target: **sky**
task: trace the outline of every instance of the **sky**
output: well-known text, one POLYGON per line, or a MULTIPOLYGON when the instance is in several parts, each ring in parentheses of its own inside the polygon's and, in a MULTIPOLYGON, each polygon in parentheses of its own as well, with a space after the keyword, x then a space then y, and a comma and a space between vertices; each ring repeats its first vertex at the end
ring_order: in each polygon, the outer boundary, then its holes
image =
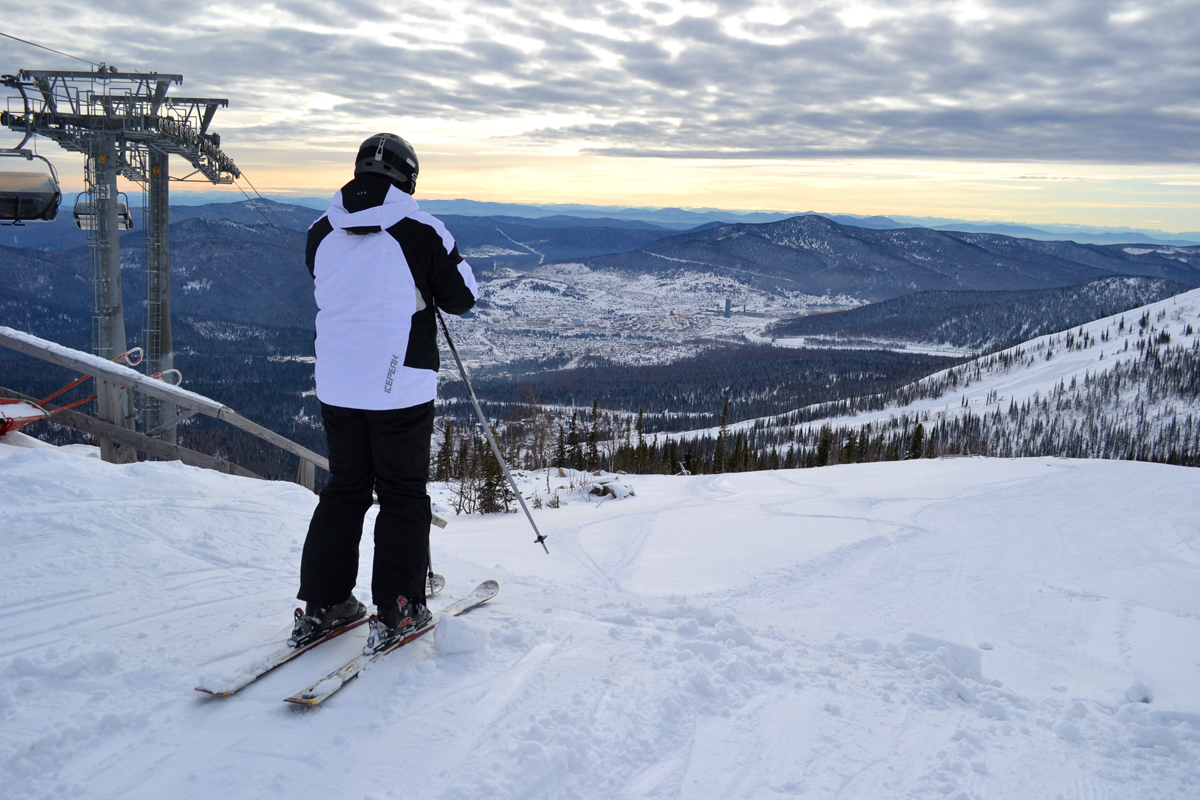
MULTIPOLYGON (((592 0, 539 3, 527 0, 296 2, 68 2, 44 0, 4 11, 0 31, 120 68, 182 73, 186 80, 171 93, 229 98, 213 124, 225 150, 262 192, 279 196, 329 194, 349 178, 355 146, 372 133, 388 130, 410 139, 422 160, 417 198, 887 214, 1200 231, 1200 2, 1079 0, 903 2, 592 0)), ((9 40, 0 40, 0 73, 25 68, 81 68, 86 65, 9 40)), ((46 144, 69 185, 81 181, 79 161, 46 144)))

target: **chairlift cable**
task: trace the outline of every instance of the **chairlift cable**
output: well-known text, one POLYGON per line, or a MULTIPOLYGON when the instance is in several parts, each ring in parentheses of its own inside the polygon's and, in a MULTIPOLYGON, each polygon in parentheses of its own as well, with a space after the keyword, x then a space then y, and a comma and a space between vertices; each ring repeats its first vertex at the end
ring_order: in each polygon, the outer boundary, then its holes
MULTIPOLYGON (((234 182, 234 186, 239 189, 243 195, 276 234, 302 263, 305 260, 286 238, 282 233, 282 229, 286 228, 279 219, 272 209, 268 208, 280 223, 276 226, 263 212, 260 206, 241 186, 234 182)), ((266 205, 266 199, 253 186, 243 172, 242 176, 251 187, 260 200, 266 205)))
POLYGON ((247 175, 243 172, 241 176, 251 188, 254 191, 255 195, 262 199, 264 204, 274 217, 280 228, 286 228, 277 214, 270 206, 267 200, 257 189, 247 175))
POLYGON ((51 48, 44 45, 14 36, 0 31, 0 36, 51 52, 60 55, 90 64, 97 67, 103 66, 96 62, 51 48))
MULTIPOLYGON (((266 294, 296 318, 306 329, 310 327, 310 323, 286 303, 261 284, 249 273, 245 270, 223 250, 219 248, 200 231, 196 231, 197 235, 213 250, 224 256, 229 263, 233 265, 236 269, 248 278, 266 294)), ((184 222, 183 218, 172 208, 171 213, 175 215, 177 222, 184 222)))

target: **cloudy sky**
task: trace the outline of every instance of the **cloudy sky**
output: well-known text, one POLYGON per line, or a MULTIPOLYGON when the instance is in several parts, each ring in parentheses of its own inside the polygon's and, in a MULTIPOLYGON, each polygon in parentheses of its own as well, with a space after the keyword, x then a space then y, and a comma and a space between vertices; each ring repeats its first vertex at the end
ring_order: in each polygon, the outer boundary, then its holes
MULTIPOLYGON (((521 202, 567 202, 907 214, 1200 230, 1200 2, 1009 1, 1005 2, 754 2, 443 0, 436 2, 191 2, 184 4, 42 0, 4 11, 0 30, 121 68, 183 73, 186 81, 172 93, 229 97, 214 124, 227 150, 264 193, 324 194, 342 183, 356 143, 377 130, 393 130, 412 140, 423 160, 419 196, 521 202)), ((0 71, 84 65, 0 39, 0 71)))

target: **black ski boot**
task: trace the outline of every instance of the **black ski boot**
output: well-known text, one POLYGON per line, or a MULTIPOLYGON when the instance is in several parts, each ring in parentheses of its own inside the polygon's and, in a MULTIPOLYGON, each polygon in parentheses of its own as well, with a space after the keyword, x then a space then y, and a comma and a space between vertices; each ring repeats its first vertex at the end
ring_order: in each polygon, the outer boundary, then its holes
POLYGON ((330 606, 321 606, 311 602, 306 605, 306 613, 296 608, 294 626, 292 634, 288 641, 289 646, 295 648, 303 646, 333 630, 346 626, 363 618, 366 614, 366 607, 351 594, 344 602, 330 606))
POLYGON ((364 653, 376 653, 396 641, 428 625, 432 620, 432 614, 425 605, 407 600, 402 596, 395 601, 380 606, 377 615, 372 617, 369 622, 370 629, 364 653))

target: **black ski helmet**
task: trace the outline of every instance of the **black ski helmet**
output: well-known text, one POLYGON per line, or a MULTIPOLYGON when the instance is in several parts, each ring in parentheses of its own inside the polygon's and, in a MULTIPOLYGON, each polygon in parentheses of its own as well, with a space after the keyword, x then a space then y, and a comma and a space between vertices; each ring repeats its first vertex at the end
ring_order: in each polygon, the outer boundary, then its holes
POLYGON ((413 195, 419 168, 418 159, 412 146, 402 137, 389 133, 381 133, 370 137, 361 144, 356 157, 354 175, 358 176, 367 173, 376 173, 388 177, 403 191, 413 195))

